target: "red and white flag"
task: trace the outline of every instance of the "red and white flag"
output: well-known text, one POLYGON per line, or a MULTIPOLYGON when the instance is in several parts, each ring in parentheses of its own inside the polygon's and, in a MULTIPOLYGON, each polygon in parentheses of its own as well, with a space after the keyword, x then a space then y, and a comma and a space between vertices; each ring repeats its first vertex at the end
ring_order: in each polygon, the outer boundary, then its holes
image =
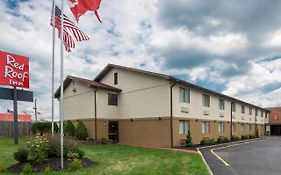
MULTIPOLYGON (((63 27, 63 39, 66 51, 70 52, 72 48, 75 48, 75 43, 73 39, 73 38, 74 37, 77 41, 89 40, 90 39, 89 36, 88 36, 80 30, 79 29, 67 16, 63 14, 63 18, 64 22, 63 27)), ((55 26, 58 30, 58 35, 60 39, 61 37, 61 11, 56 5, 55 10, 55 26)), ((53 22, 52 20, 53 18, 51 16, 51 26, 53 26, 53 22)))
POLYGON ((94 11, 95 14, 100 23, 102 23, 101 19, 100 18, 97 10, 99 9, 99 6, 101 2, 101 0, 68 0, 70 7, 70 9, 75 17, 78 23, 78 21, 80 16, 84 15, 87 11, 94 11))

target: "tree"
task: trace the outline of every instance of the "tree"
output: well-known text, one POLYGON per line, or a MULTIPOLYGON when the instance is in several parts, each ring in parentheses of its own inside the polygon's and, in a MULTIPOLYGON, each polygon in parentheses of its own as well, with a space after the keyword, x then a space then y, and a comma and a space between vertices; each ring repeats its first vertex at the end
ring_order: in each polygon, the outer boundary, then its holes
POLYGON ((64 129, 64 133, 68 136, 73 136, 71 137, 75 136, 75 128, 73 124, 70 120, 68 120, 65 125, 64 129))
POLYGON ((192 146, 193 145, 192 140, 192 138, 190 130, 188 130, 188 133, 186 137, 186 146, 192 146))
POLYGON ((86 127, 82 121, 78 121, 77 127, 76 127, 75 131, 75 135, 78 140, 86 140, 88 136, 87 128, 86 127))

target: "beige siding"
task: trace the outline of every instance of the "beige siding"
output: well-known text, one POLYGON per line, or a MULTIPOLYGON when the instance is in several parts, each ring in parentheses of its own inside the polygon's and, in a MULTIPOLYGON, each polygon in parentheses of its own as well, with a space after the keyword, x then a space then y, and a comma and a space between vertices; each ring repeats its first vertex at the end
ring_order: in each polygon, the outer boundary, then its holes
POLYGON ((139 73, 123 70, 117 69, 113 69, 100 81, 103 83, 122 89, 120 96, 120 105, 119 118, 139 118, 150 117, 169 116, 169 82, 160 78, 139 73), (114 74, 116 71, 118 74, 118 84, 114 86, 113 80, 114 74))
MULTIPOLYGON (((230 121, 231 111, 231 101, 221 97, 206 93, 197 89, 192 88, 182 85, 176 85, 173 89, 173 109, 174 107, 173 115, 178 117, 189 118, 194 118, 211 120, 224 121, 230 121), (190 103, 179 102, 179 87, 190 89, 190 103), (202 93, 210 95, 210 107, 203 106, 202 97, 202 93), (219 109, 219 98, 221 98, 224 100, 225 104, 224 110, 219 109), (182 112, 183 107, 189 112, 182 112)), ((249 106, 245 104, 245 112, 246 113, 242 114, 241 109, 241 103, 236 103, 236 110, 233 114, 233 122, 250 123, 255 123, 255 108, 252 108, 252 115, 249 114, 249 106)), ((265 117, 261 117, 261 111, 259 111, 257 118, 257 123, 262 124, 264 123, 265 117)))
POLYGON ((121 117, 119 116, 120 100, 120 96, 118 96, 118 106, 116 106, 108 105, 108 93, 117 94, 119 93, 104 90, 100 89, 97 92, 97 114, 98 118, 119 119, 117 118, 121 117))
POLYGON ((65 89, 64 94, 64 119, 67 120, 75 119, 92 118, 94 115, 94 92, 92 88, 89 88, 78 82, 73 83, 72 81, 71 84, 65 89), (76 93, 72 92, 73 88, 76 88, 76 93))

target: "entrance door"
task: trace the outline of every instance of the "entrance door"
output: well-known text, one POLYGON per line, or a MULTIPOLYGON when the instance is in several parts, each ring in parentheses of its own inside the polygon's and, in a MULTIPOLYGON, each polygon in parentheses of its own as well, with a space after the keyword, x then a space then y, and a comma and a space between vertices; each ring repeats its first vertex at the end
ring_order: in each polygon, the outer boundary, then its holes
POLYGON ((281 133, 281 125, 271 125, 271 135, 279 135, 280 137, 281 133))
POLYGON ((108 138, 114 142, 112 143, 118 143, 119 139, 118 126, 118 121, 109 121, 108 126, 108 138))

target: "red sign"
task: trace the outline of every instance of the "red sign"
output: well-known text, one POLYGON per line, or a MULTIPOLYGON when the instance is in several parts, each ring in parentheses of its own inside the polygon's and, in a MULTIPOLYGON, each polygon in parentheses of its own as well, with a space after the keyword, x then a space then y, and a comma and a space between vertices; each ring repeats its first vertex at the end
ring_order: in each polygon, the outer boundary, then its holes
MULTIPOLYGON (((14 118, 13 114, 6 114, 0 113, 0 121, 13 121, 14 119, 14 118)), ((30 122, 31 120, 31 115, 27 114, 19 114, 18 116, 18 120, 24 122, 30 122)))
POLYGON ((0 51, 0 84, 3 85, 7 85, 15 87, 20 87, 29 88, 29 61, 28 57, 18 55, 10 53, 0 51))
POLYGON ((280 116, 279 118, 279 114, 274 114, 273 116, 273 120, 279 120, 280 116))

